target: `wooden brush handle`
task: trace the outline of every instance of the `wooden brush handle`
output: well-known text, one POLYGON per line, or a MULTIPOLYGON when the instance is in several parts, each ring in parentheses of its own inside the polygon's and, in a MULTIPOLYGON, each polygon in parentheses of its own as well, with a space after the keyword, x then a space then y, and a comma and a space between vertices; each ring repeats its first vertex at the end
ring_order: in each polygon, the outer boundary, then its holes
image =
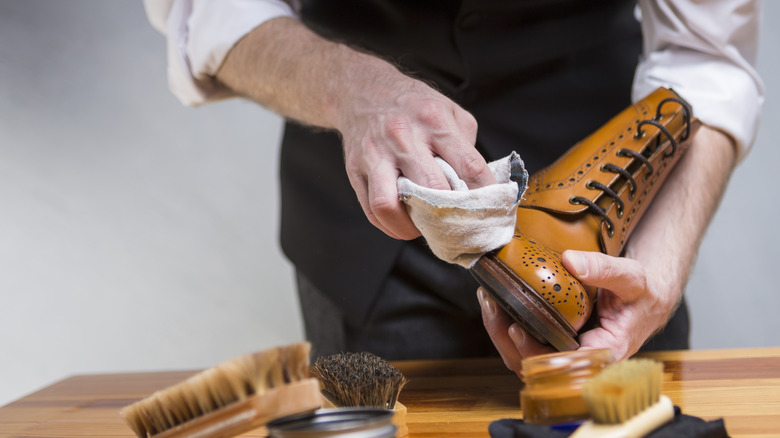
POLYGON ((670 421, 674 418, 674 409, 673 404, 668 397, 661 395, 660 400, 648 408, 623 423, 615 424, 598 424, 591 421, 587 421, 580 426, 569 438, 614 438, 641 437, 645 436, 654 430, 670 421))
POLYGON ((391 421, 397 426, 396 438, 400 438, 407 437, 409 433, 408 427, 406 423, 407 407, 400 402, 396 402, 393 410, 394 412, 393 420, 391 421))
POLYGON ((275 388, 261 395, 257 395, 229 405, 179 425, 173 428, 152 436, 155 438, 228 438, 262 426, 274 419, 294 414, 311 412, 321 407, 322 401, 319 380, 311 378, 275 388))

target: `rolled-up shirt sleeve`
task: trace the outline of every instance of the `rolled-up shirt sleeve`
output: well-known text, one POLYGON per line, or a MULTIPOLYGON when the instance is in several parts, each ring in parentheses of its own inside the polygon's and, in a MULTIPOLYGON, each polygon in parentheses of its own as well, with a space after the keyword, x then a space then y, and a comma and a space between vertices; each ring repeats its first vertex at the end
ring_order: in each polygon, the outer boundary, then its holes
POLYGON ((273 18, 285 16, 294 17, 294 13, 288 4, 280 0, 143 0, 148 19, 153 27, 165 35, 167 43, 167 76, 170 90, 184 105, 193 106, 234 96, 233 92, 222 85, 215 79, 215 75, 230 50, 240 39, 262 23, 273 18))
POLYGON ((755 140, 765 93, 763 84, 755 68, 758 46, 759 18, 760 1, 746 0, 699 0, 695 1, 655 0, 640 0, 640 10, 644 41, 643 54, 639 62, 634 80, 632 95, 636 101, 659 86, 671 87, 693 105, 695 115, 704 123, 730 135, 735 141, 740 159, 746 155, 755 140))

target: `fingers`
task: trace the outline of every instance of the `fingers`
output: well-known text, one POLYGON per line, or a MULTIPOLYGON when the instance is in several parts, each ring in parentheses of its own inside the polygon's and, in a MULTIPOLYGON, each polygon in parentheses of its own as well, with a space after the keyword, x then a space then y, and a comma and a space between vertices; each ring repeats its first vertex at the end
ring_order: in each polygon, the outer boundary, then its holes
MULTIPOLYGON (((395 164, 400 173, 418 185, 429 188, 443 190, 451 189, 449 183, 433 157, 437 154, 430 138, 433 134, 428 131, 435 129, 450 129, 446 121, 437 122, 433 126, 423 123, 408 114, 398 113, 389 115, 383 115, 377 134, 376 144, 367 146, 376 148, 374 157, 366 156, 370 160, 386 160, 395 164), (442 123, 443 127, 439 127, 438 123, 442 123)), ((373 151, 367 150, 368 155, 373 151)))
POLYGON ((369 184, 366 177, 359 173, 352 173, 348 171, 348 176, 363 211, 370 223, 392 238, 403 240, 410 240, 422 235, 407 214, 404 204, 399 201, 395 184, 399 174, 394 168, 387 171, 378 171, 373 173, 374 182, 369 184), (386 182, 392 180, 392 185, 386 182), (382 193, 382 189, 387 190, 382 193))
POLYGON ((424 98, 410 108, 410 113, 387 119, 387 141, 398 151, 399 166, 401 173, 415 183, 425 187, 446 190, 451 188, 432 157, 439 156, 452 166, 458 176, 471 188, 482 187, 496 182, 485 160, 475 148, 477 123, 472 115, 447 99, 424 98))
POLYGON ((478 298, 482 309, 482 313, 483 323, 492 341, 503 360, 506 367, 520 374, 522 360, 523 356, 515 347, 513 342, 508 333, 511 322, 508 316, 499 309, 497 304, 493 299, 489 297, 486 291, 480 287, 477 291, 478 298))
POLYGON ((583 333, 578 337, 581 345, 580 349, 601 349, 605 348, 611 350, 613 359, 617 361, 630 357, 633 353, 637 351, 641 343, 632 339, 628 340, 602 327, 598 327, 583 333))
POLYGON ((622 257, 613 257, 597 252, 566 250, 562 255, 562 261, 565 268, 584 284, 589 286, 608 290, 624 302, 630 303, 640 298, 647 290, 647 278, 643 267, 635 260, 622 257))
POLYGON ((345 153, 345 162, 348 176, 366 216, 371 223, 391 237, 408 240, 421 235, 407 214, 404 204, 398 199, 397 179, 401 174, 420 186, 442 190, 451 190, 450 185, 434 158, 440 156, 451 165, 460 178, 471 188, 487 185, 496 182, 484 159, 474 147, 477 127, 474 117, 440 94, 417 94, 395 99, 390 107, 375 108, 370 111, 360 113, 349 128, 342 131, 345 153))
POLYGON ((515 322, 509 327, 508 334, 518 352, 525 358, 533 356, 555 352, 553 348, 547 345, 541 343, 535 338, 518 323, 515 322))
POLYGON ((543 345, 531 336, 507 315, 489 295, 481 286, 476 292, 482 309, 483 323, 492 341, 507 367, 520 375, 522 368, 522 360, 526 357, 547 353, 554 351, 551 347, 543 345))
POLYGON ((420 233, 408 216, 405 205, 399 200, 397 189, 397 180, 400 175, 404 175, 417 184, 425 187, 442 190, 450 190, 450 185, 434 158, 433 153, 428 145, 419 140, 422 135, 419 128, 410 123, 407 117, 398 115, 388 116, 384 115, 380 123, 366 127, 367 131, 356 145, 348 139, 344 139, 346 167, 350 181, 366 216, 372 224, 393 238, 408 240, 418 237, 420 233))
POLYGON ((597 302, 598 326, 581 334, 579 338, 582 348, 610 348, 616 360, 624 359, 637 351, 650 336, 666 323, 670 311, 669 307, 656 291, 650 289, 646 272, 642 265, 635 260, 622 257, 613 257, 600 253, 568 250, 562 254, 563 266, 584 284, 600 289, 597 302))
POLYGON ((451 115, 451 126, 448 131, 453 134, 432 138, 432 147, 446 162, 450 164, 458 175, 467 185, 470 189, 487 186, 496 183, 495 177, 488 167, 485 159, 475 148, 477 128, 477 122, 471 114, 454 105, 451 115))

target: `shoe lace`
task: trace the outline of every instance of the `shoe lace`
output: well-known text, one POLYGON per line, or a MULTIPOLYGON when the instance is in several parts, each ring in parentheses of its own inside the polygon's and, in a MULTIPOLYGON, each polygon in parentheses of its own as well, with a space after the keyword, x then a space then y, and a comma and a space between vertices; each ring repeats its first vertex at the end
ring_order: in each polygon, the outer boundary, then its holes
MULTIPOLYGON (((689 104, 682 99, 673 97, 664 99, 657 105, 655 118, 638 121, 636 132, 634 136, 637 139, 644 138, 647 130, 641 129, 646 125, 656 126, 673 147, 663 155, 663 159, 673 156, 679 148, 679 144, 666 127, 659 122, 663 119, 662 109, 664 105, 670 102, 678 103, 682 108, 686 128, 684 133, 681 137, 681 141, 685 141, 689 137, 691 125, 690 120, 692 112, 689 104)), ((644 154, 624 147, 617 152, 617 156, 629 157, 633 158, 646 168, 644 181, 653 174, 654 169, 649 159, 663 143, 660 138, 655 149, 647 149, 644 154)), ((589 210, 602 217, 609 237, 614 236, 615 230, 614 222, 610 219, 605 209, 590 199, 582 196, 574 196, 569 200, 573 204, 586 205, 589 210)), ((600 171, 616 173, 622 176, 630 186, 628 199, 633 200, 638 189, 638 185, 632 171, 611 163, 607 163, 601 166, 600 171)), ((618 219, 623 216, 624 202, 613 188, 594 180, 586 182, 586 188, 601 191, 610 197, 616 205, 618 219)))
MULTIPOLYGON (((583 204, 587 206, 592 211, 601 216, 606 224, 608 234, 611 238, 614 234, 615 227, 613 222, 608 216, 605 209, 589 199, 581 196, 575 196, 570 199, 571 204, 583 204)), ((619 199, 615 193, 614 199, 619 199)), ((596 183, 604 187, 607 187, 598 183, 596 183)), ((609 190, 614 193, 610 188, 609 190)))

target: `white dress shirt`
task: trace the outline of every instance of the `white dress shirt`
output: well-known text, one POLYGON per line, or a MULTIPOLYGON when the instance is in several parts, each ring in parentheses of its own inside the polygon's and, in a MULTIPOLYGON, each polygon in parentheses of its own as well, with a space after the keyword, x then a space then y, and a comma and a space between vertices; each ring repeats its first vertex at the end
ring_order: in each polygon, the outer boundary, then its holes
MULTIPOLYGON (((704 123, 730 135, 738 145, 740 158, 744 157, 755 140, 764 94, 763 84, 754 67, 757 55, 760 0, 640 0, 636 18, 641 20, 644 39, 644 49, 635 74, 632 95, 636 101, 659 86, 671 87, 692 104, 696 116, 704 123)), ((167 36, 168 78, 171 91, 186 105, 194 106, 235 95, 216 81, 214 76, 231 48, 245 35, 265 21, 282 16, 295 17, 295 11, 283 0, 143 0, 151 25, 167 36)))

